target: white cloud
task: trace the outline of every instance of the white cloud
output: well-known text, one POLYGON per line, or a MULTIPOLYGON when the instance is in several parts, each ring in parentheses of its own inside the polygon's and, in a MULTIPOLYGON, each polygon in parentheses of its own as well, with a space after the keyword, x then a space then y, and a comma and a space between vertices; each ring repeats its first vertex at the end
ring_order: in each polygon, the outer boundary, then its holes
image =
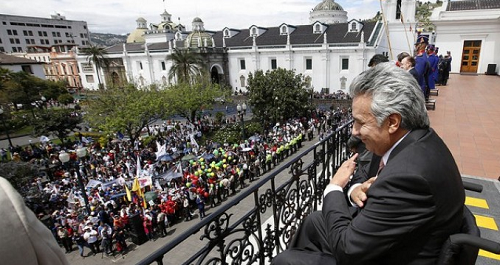
MULTIPOLYGON (((47 18, 56 11, 66 16, 67 20, 78 20, 87 21, 90 32, 125 34, 133 31, 136 27, 135 20, 139 17, 143 17, 150 23, 158 23, 164 8, 171 14, 175 23, 180 16, 180 21, 190 29, 193 17, 200 17, 205 23, 205 29, 220 30, 225 27, 238 28, 247 28, 254 24, 260 26, 277 26, 282 23, 297 24, 309 24, 309 12, 322 0, 249 0, 245 1, 223 0, 167 0, 163 1, 158 0, 48 0, 2 0, 2 14, 42 17, 47 18)), ((336 0, 348 13, 349 19, 355 18, 359 19, 372 18, 380 8, 378 0, 336 0)))

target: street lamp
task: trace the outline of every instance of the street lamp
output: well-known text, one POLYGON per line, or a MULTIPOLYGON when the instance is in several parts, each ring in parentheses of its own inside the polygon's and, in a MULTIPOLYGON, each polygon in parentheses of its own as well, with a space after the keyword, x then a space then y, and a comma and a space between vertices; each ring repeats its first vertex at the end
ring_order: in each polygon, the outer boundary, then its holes
POLYGON ((41 96, 42 105, 42 109, 46 107, 46 101, 47 99, 43 96, 41 96))
MULTIPOLYGON (((9 134, 9 129, 6 125, 5 121, 2 116, 1 120, 2 120, 2 124, 5 129, 5 130, 9 144, 10 149, 12 149, 13 145, 9 134)), ((4 112, 2 108, 0 108, 0 116, 4 115, 3 114, 3 112, 4 112)))
POLYGON ((245 113, 246 115, 247 106, 245 102, 244 102, 240 105, 239 103, 237 106, 238 117, 240 118, 242 126, 242 138, 245 139, 245 132, 244 117, 245 113))
MULTIPOLYGON (((85 205, 86 210, 88 215, 90 213, 90 209, 89 205, 88 198, 82 179, 80 172, 80 168, 79 167, 83 166, 81 162, 81 159, 86 156, 88 150, 84 147, 80 147, 76 150, 76 154, 78 158, 78 161, 74 164, 69 163, 69 168, 75 170, 77 175, 77 178, 80 190, 84 199, 85 205), (78 167, 74 166, 78 164, 78 167)), ((69 154, 64 151, 61 151, 59 155, 59 160, 64 164, 68 163, 70 159, 70 158, 69 154)))

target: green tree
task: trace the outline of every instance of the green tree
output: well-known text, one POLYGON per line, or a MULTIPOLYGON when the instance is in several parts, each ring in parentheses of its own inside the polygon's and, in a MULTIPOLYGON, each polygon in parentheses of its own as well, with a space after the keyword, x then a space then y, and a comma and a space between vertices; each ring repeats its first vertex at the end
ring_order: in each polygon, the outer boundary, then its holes
POLYGON ((312 103, 310 99, 310 93, 305 87, 304 77, 300 74, 295 74, 294 70, 287 70, 279 67, 278 69, 264 73, 261 69, 254 73, 250 73, 248 80, 249 101, 254 117, 266 123, 270 122, 274 122, 290 118, 299 117, 307 115, 308 111, 312 109, 312 103))
POLYGON ((186 83, 180 83, 162 92, 166 94, 163 97, 171 110, 185 118, 190 122, 194 122, 196 118, 197 113, 203 110, 211 109, 214 103, 214 99, 223 96, 225 92, 220 88, 218 84, 212 84, 206 78, 205 81, 195 83, 191 85, 186 83))
POLYGON ((174 49, 172 54, 167 55, 167 60, 172 61, 172 65, 169 71, 169 80, 176 79, 177 83, 187 83, 191 84, 196 82, 198 78, 202 76, 203 72, 203 66, 202 59, 198 54, 190 52, 188 49, 174 49))
POLYGON ((57 98, 58 102, 64 105, 66 105, 70 104, 74 102, 74 99, 72 95, 68 93, 64 94, 62 94, 57 98))
POLYGON ((70 109, 48 109, 39 113, 38 118, 34 120, 34 124, 33 124, 35 136, 47 135, 53 135, 59 138, 64 145, 64 139, 72 132, 79 128, 78 126, 82 121, 81 115, 75 115, 74 111, 70 109))
POLYGON ((40 102, 43 95, 47 99, 56 99, 63 94, 69 94, 62 82, 55 82, 38 78, 22 71, 18 72, 11 72, 2 70, 0 74, 0 101, 2 104, 13 103, 16 108, 18 104, 22 104, 25 109, 31 110, 38 105, 32 103, 40 102))
POLYGON ((82 53, 87 56, 87 60, 95 65, 98 82, 99 89, 103 89, 103 84, 102 86, 100 78, 99 69, 100 69, 104 67, 108 68, 108 62, 105 57, 107 53, 106 49, 105 48, 92 45, 90 47, 84 48, 82 49, 82 53))
POLYGON ((159 116, 160 110, 168 112, 168 108, 161 108, 163 103, 158 91, 153 90, 149 91, 141 90, 136 89, 134 86, 129 84, 123 88, 113 88, 101 91, 96 98, 88 100, 88 104, 86 108, 87 112, 84 119, 89 122, 90 126, 98 129, 109 135, 113 135, 120 132, 127 136, 134 142, 140 136, 142 131, 150 123, 156 120, 159 116))

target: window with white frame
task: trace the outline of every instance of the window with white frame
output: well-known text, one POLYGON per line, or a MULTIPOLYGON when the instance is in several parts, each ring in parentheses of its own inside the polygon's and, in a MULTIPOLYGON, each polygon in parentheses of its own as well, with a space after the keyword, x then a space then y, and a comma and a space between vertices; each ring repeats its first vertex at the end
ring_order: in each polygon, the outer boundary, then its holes
POLYGON ((85 76, 86 78, 86 82, 89 83, 94 83, 94 76, 92 75, 87 75, 85 76))
POLYGON ((349 68, 349 58, 341 58, 341 70, 348 70, 349 68))
POLYGON ((271 66, 272 71, 273 70, 277 69, 277 60, 276 58, 272 58, 270 62, 271 66))
POLYGON ((305 69, 308 70, 312 70, 313 65, 312 64, 312 58, 306 58, 305 61, 305 69))

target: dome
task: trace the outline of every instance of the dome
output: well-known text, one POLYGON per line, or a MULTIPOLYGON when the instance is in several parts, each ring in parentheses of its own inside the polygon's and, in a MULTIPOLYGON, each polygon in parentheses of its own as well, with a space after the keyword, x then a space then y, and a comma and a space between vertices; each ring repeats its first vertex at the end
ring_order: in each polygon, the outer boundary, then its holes
POLYGON ((202 18, 196 17, 195 17, 192 22, 204 22, 200 19, 202 18))
POLYGON ((136 21, 137 22, 141 22, 146 23, 147 22, 143 17, 139 17, 136 21))
POLYGON ((144 37, 143 36, 147 30, 148 29, 138 28, 131 32, 130 34, 127 38, 127 43, 144 43, 145 41, 144 37))
POLYGON ((316 6, 313 10, 314 11, 343 11, 344 9, 338 4, 333 0, 323 0, 322 2, 317 5, 316 6))
POLYGON ((191 32, 186 39, 185 46, 186 47, 196 48, 205 47, 212 47, 213 45, 213 39, 211 35, 205 32, 191 32))

